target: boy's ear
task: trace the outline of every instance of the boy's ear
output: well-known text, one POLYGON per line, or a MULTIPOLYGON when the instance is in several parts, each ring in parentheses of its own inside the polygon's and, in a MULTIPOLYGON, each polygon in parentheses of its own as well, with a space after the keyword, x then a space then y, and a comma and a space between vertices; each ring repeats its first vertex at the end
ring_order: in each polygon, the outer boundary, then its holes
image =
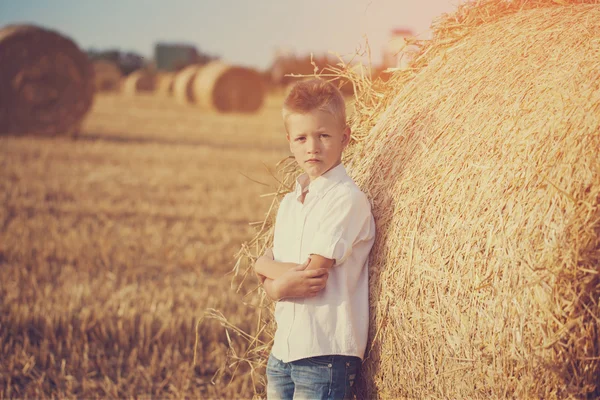
POLYGON ((348 145, 351 134, 351 128, 348 126, 346 126, 343 131, 343 133, 342 142, 344 147, 348 145))

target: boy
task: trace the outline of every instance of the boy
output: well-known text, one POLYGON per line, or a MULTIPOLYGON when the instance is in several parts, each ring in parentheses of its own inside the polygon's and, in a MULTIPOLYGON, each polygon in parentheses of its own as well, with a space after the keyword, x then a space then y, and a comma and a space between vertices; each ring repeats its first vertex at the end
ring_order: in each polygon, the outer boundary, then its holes
POLYGON ((275 312, 277 327, 272 350, 267 365, 267 398, 339 399, 352 397, 352 389, 366 346, 368 330, 368 256, 374 241, 375 227, 369 201, 347 174, 341 162, 341 156, 350 139, 350 128, 346 125, 345 104, 339 90, 330 83, 317 79, 297 83, 283 103, 283 118, 291 151, 304 173, 297 180, 295 190, 285 196, 280 205, 275 224, 273 247, 257 260, 255 269, 269 297, 277 301, 275 312))

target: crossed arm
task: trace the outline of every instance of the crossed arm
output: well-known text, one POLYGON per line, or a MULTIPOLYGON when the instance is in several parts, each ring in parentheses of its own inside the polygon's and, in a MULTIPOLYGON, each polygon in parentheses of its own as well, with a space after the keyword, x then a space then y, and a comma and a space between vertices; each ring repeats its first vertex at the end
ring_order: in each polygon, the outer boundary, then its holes
POLYGON ((325 286, 328 276, 328 271, 334 264, 334 260, 323 257, 319 255, 313 254, 302 264, 278 262, 273 259, 273 253, 271 249, 268 249, 263 256, 259 257, 255 264, 255 272, 261 281, 266 292, 269 297, 274 300, 280 300, 284 298, 299 297, 312 297, 317 295, 325 286))

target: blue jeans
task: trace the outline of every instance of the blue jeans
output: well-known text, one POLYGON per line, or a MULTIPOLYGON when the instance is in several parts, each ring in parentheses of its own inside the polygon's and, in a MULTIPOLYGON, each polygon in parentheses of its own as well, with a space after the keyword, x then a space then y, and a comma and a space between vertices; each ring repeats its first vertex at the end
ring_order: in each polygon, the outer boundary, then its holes
POLYGON ((334 355, 307 358, 286 363, 279 360, 270 354, 267 365, 267 399, 349 399, 353 397, 352 391, 361 361, 359 357, 334 355))

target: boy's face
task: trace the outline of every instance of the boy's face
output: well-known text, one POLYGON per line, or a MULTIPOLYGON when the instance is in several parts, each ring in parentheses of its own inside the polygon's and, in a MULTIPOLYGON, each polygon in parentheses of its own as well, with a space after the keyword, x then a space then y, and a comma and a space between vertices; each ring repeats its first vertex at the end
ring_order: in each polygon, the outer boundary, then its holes
POLYGON ((291 151, 300 167, 304 170, 312 181, 340 163, 342 152, 349 142, 350 128, 341 126, 334 116, 326 112, 318 110, 314 110, 304 114, 292 113, 287 118, 287 137, 291 151))

